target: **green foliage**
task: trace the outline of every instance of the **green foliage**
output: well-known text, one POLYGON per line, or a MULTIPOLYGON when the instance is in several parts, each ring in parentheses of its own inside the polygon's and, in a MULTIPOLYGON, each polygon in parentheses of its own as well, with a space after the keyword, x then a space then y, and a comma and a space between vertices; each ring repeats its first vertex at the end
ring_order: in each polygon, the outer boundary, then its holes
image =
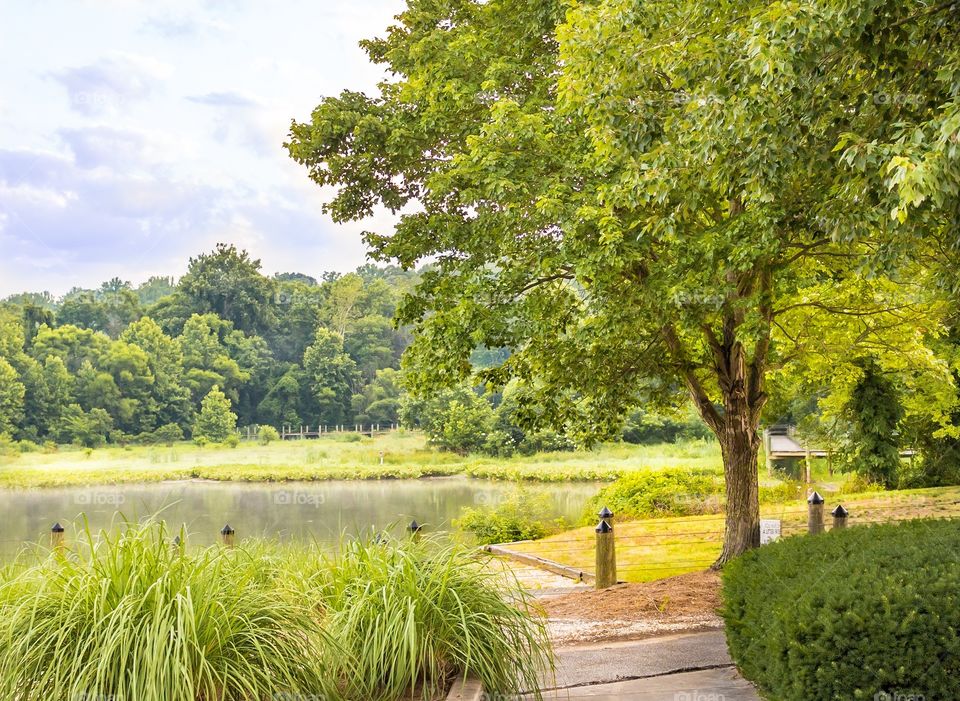
POLYGON ((903 409, 891 380, 885 377, 875 361, 867 360, 861 363, 862 376, 851 396, 846 411, 851 428, 849 439, 849 457, 844 467, 854 470, 869 480, 889 488, 896 487, 900 463, 900 448, 897 436, 903 416, 903 409))
POLYGON ((518 489, 512 494, 493 504, 475 508, 467 507, 462 510, 458 519, 453 522, 456 527, 473 534, 479 544, 494 544, 539 539, 564 529, 566 525, 562 519, 551 518, 553 505, 548 495, 543 494, 535 495, 523 489, 518 489))
POLYGON ((260 273, 261 264, 259 260, 251 259, 248 253, 228 244, 218 244, 212 253, 190 258, 188 271, 180 281, 179 292, 185 296, 194 309, 200 313, 213 313, 242 331, 259 332, 269 327, 273 322, 274 283, 260 273))
POLYGON ((354 387, 359 378, 355 362, 343 349, 343 336, 320 326, 316 331, 313 342, 305 351, 303 361, 304 371, 310 382, 314 401, 317 408, 320 421, 326 424, 340 424, 347 423, 351 416, 351 399, 354 387))
POLYGON ((630 413, 627 417, 622 432, 623 441, 635 444, 656 444, 698 439, 710 439, 712 435, 690 406, 684 415, 677 415, 652 413, 639 409, 630 413))
POLYGON ((533 612, 531 601, 516 581, 505 580, 499 568, 488 570, 478 566, 473 551, 456 547, 442 547, 428 541, 421 545, 353 542, 343 545, 339 556, 307 559, 302 577, 305 600, 322 602, 325 610, 324 628, 339 645, 339 675, 346 680, 346 697, 374 701, 394 701, 417 687, 414 698, 432 698, 456 673, 465 672, 480 679, 487 694, 507 698, 539 687, 540 675, 551 668, 551 649, 543 620, 533 612))
POLYGON ((617 518, 633 519, 694 514, 715 513, 721 510, 723 490, 722 474, 712 470, 685 470, 666 469, 622 475, 614 484, 604 486, 585 506, 583 523, 596 522, 596 514, 605 506, 611 510, 617 518))
MULTIPOLYGON (((956 69, 928 70, 930 45, 949 56, 960 55, 947 4, 854 2, 801 4, 688 0, 669 3, 608 0, 582 3, 495 1, 409 3, 387 35, 361 44, 388 77, 371 96, 349 90, 322 100, 307 122, 293 124, 287 150, 330 195, 326 209, 336 221, 363 220, 382 207, 401 214, 394 230, 365 236, 377 259, 409 266, 431 261, 415 293, 399 305, 399 321, 413 325, 416 337, 404 361, 413 388, 426 394, 464 382, 502 387, 516 377, 529 386, 523 400, 540 424, 579 431, 582 442, 613 436, 628 411, 639 405, 674 405, 683 391, 724 446, 739 533, 757 532, 757 433, 773 375, 813 373, 823 381, 864 347, 879 349, 916 373, 945 378, 927 343, 941 332, 943 311, 929 260, 954 257, 956 197, 960 175, 955 167, 956 69), (476 372, 470 361, 477 348, 511 348, 508 359, 476 372)), ((728 542, 727 557, 755 544, 728 542)), ((942 282, 957 288, 955 266, 942 282)))
POLYGON ((280 435, 277 429, 272 426, 267 425, 263 425, 258 427, 258 440, 261 445, 268 445, 272 442, 276 441, 280 439, 280 435))
POLYGON ((229 436, 235 435, 237 416, 231 410, 231 402, 216 384, 203 400, 200 411, 193 427, 193 436, 195 440, 203 440, 207 442, 225 442, 229 436))
POLYGON ((756 683, 765 696, 785 701, 892 698, 953 698, 960 695, 960 601, 960 562, 955 555, 960 545, 960 523, 919 521, 895 525, 850 528, 815 537, 788 538, 741 557, 724 569, 724 615, 731 654, 745 676, 756 683))
POLYGON ((12 433, 14 429, 22 420, 26 390, 24 384, 19 381, 18 373, 10 363, 0 356, 0 434, 12 433))
POLYGON ((441 392, 427 399, 408 399, 401 409, 401 418, 407 426, 423 428, 430 442, 441 449, 463 454, 481 451, 486 445, 487 436, 493 420, 493 411, 486 399, 467 387, 460 387, 441 392))
POLYGON ((272 560, 216 549, 192 551, 171 547, 171 534, 158 524, 126 525, 121 533, 99 538, 84 533, 76 555, 50 555, 37 565, 6 570, 0 580, 0 696, 28 701, 90 699, 194 701, 198 699, 309 698, 308 693, 335 700, 335 679, 325 664, 330 645, 314 608, 276 577, 272 560))

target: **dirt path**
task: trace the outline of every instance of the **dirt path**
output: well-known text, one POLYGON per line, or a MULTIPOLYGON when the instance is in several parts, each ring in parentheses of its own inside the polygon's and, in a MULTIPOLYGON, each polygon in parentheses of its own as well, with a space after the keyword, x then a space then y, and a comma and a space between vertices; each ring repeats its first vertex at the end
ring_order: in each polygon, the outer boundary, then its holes
POLYGON ((589 642, 638 639, 671 633, 709 630, 723 627, 717 611, 720 605, 720 576, 713 571, 703 571, 645 583, 622 584, 600 591, 591 590, 543 596, 540 602, 548 619, 551 635, 556 646, 567 646, 589 642))

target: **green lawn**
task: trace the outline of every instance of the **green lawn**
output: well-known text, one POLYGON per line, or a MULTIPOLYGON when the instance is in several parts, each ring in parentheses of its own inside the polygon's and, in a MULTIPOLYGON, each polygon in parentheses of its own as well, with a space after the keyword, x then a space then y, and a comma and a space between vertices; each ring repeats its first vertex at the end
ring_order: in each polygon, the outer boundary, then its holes
MULTIPOLYGON (((716 559, 720 552, 723 532, 723 515, 707 515, 652 519, 615 524, 619 579, 626 581, 648 581, 705 569, 716 559)), ((925 517, 939 518, 960 516, 960 486, 933 489, 875 492, 827 497, 825 519, 828 529, 832 521, 829 512, 841 502, 849 510, 848 526, 925 517)), ((511 548, 590 572, 595 568, 595 532, 592 526, 568 531, 533 542, 514 544, 511 548)), ((807 506, 805 500, 762 506, 762 517, 781 519, 785 536, 806 532, 807 506)))
POLYGON ((235 448, 181 443, 171 446, 110 447, 93 450, 64 447, 55 452, 36 452, 0 457, 0 487, 37 487, 195 479, 260 481, 399 478, 413 478, 430 475, 466 474, 484 478, 551 481, 576 480, 611 480, 624 471, 676 467, 720 468, 720 452, 716 444, 699 442, 653 446, 607 445, 591 451, 550 453, 509 458, 458 455, 440 452, 428 446, 424 437, 416 432, 399 431, 386 435, 358 440, 353 436, 335 434, 315 440, 277 442, 267 446, 248 441, 235 448))

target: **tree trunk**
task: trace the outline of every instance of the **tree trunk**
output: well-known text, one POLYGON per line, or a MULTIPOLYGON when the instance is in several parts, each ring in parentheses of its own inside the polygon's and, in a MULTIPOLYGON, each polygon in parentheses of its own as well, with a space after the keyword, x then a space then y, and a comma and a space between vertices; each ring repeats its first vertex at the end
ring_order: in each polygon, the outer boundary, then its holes
POLYGON ((739 416, 727 414, 721 431, 717 435, 721 447, 724 465, 726 496, 725 538, 722 553, 714 567, 719 567, 750 549, 759 546, 759 515, 758 458, 760 443, 756 426, 750 425, 749 416, 739 416))

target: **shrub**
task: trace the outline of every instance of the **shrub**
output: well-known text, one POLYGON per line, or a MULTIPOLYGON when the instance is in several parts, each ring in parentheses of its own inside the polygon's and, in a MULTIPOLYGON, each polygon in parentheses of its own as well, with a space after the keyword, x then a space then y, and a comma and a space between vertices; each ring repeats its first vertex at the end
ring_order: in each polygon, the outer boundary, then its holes
POLYGON ((272 426, 264 425, 260 425, 258 433, 258 437, 260 445, 269 445, 271 442, 279 440, 280 436, 278 430, 272 426))
POLYGON ((789 538, 749 553, 729 564, 724 572, 724 615, 731 654, 745 676, 757 684, 765 696, 783 701, 892 698, 960 698, 960 523, 945 521, 916 521, 905 524, 850 528, 814 537, 789 538))
POLYGON ((237 415, 231 411, 231 402, 215 384, 201 403, 201 408, 193 428, 194 439, 204 439, 208 442, 224 442, 236 429, 237 415))
POLYGON ((715 513, 722 510, 723 481, 721 473, 709 470, 687 469, 668 469, 635 472, 624 475, 612 484, 604 487, 588 501, 584 511, 583 523, 595 522, 598 511, 605 506, 612 510, 618 518, 646 518, 662 516, 715 513))
POLYGON ((481 545, 539 539, 566 528, 563 520, 552 517, 553 506, 547 494, 534 495, 525 490, 519 490, 512 495, 494 505, 477 508, 466 507, 462 509, 460 517, 453 522, 455 526, 473 534, 481 545))
POLYGON ((409 698, 412 689, 418 689, 417 698, 432 698, 457 673, 468 672, 480 679, 491 698, 519 698, 520 691, 538 688, 541 673, 551 668, 550 644, 542 618, 531 612, 531 601, 515 581, 504 580, 501 568, 480 568, 472 551, 454 546, 445 547, 426 539, 421 545, 407 541, 400 545, 352 542, 336 556, 306 558, 298 580, 303 582, 305 600, 322 602, 326 613, 325 626, 342 651, 337 657, 342 666, 340 676, 347 680, 346 697, 373 701, 409 698))
POLYGON ((231 448, 235 448, 239 446, 241 441, 240 437, 235 433, 230 433, 223 441, 223 445, 231 448))

